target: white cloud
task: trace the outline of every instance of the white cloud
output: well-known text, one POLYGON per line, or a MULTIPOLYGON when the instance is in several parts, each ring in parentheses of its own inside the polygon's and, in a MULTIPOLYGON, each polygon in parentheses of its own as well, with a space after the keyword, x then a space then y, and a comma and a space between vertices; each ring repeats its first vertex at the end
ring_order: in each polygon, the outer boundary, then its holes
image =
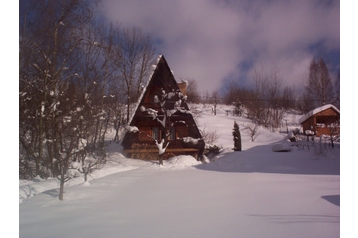
POLYGON ((261 64, 268 68, 274 65, 279 66, 281 76, 287 83, 296 82, 308 65, 314 54, 309 51, 309 46, 318 42, 323 42, 325 48, 339 50, 339 1, 315 1, 309 0, 291 1, 275 0, 271 1, 253 0, 242 1, 198 0, 148 0, 144 1, 132 0, 105 0, 104 5, 104 15, 111 21, 117 21, 124 26, 133 26, 140 27, 154 38, 162 39, 162 44, 157 47, 158 53, 165 56, 177 79, 184 77, 194 78, 200 86, 201 90, 214 91, 220 87, 224 78, 230 75, 237 75, 238 65, 244 61, 253 61, 254 65, 261 64))

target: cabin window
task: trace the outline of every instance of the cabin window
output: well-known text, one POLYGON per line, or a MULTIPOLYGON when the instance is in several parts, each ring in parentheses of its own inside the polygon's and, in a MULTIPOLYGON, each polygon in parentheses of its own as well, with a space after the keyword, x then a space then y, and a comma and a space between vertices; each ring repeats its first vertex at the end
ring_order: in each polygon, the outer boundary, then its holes
POLYGON ((160 131, 158 127, 153 127, 152 130, 152 138, 155 140, 159 141, 160 139, 159 135, 159 131, 160 131))
POLYGON ((175 137, 176 134, 175 131, 175 127, 172 127, 170 133, 170 140, 175 140, 176 139, 176 135, 175 137))
MULTIPOLYGON (((139 133, 139 141, 150 141, 153 139, 159 141, 165 136, 161 129, 158 127, 144 127, 140 130, 144 133, 139 133)), ((175 140, 176 138, 176 131, 174 127, 172 127, 170 132, 169 139, 171 140, 175 140)))

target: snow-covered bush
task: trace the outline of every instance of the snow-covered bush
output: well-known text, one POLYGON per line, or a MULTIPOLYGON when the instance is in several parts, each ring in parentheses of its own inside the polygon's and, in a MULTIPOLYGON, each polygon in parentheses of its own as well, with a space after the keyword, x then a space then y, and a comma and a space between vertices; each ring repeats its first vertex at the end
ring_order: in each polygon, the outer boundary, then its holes
POLYGON ((211 154, 216 155, 220 153, 223 148, 220 146, 218 146, 214 144, 206 144, 204 154, 205 155, 207 156, 211 154))

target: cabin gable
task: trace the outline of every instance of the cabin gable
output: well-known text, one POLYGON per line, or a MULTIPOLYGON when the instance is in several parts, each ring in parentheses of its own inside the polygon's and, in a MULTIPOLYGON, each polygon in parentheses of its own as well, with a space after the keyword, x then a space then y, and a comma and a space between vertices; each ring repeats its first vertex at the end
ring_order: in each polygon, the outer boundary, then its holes
POLYGON ((339 131, 340 112, 337 108, 332 105, 325 105, 325 106, 315 109, 311 111, 302 117, 299 121, 302 126, 304 132, 308 130, 312 131, 314 132, 316 136, 326 135, 330 135, 333 131, 339 131))
MULTIPOLYGON (((182 85, 178 85, 164 57, 160 56, 157 61, 157 65, 152 66, 153 71, 145 88, 144 89, 134 114, 128 125, 137 127, 140 132, 135 133, 127 132, 124 136, 121 144, 127 157, 142 159, 156 159, 158 154, 158 150, 153 139, 160 141, 165 136, 161 128, 161 124, 149 114, 141 109, 142 107, 147 108, 151 108, 158 111, 158 116, 161 116, 160 111, 160 105, 154 101, 154 97, 162 94, 162 91, 169 92, 186 92, 182 85)), ((199 159, 203 153, 205 144, 202 139, 201 134, 196 124, 192 114, 185 113, 178 111, 170 117, 171 122, 176 122, 180 121, 181 123, 175 125, 170 132, 170 143, 166 151, 166 157, 168 158, 174 155, 184 155, 189 154, 199 159), (198 144, 186 143, 181 139, 188 137, 198 139, 198 144)), ((170 101, 166 102, 171 108, 178 99, 173 97, 170 101)), ((186 103, 182 101, 181 107, 189 110, 186 103)))

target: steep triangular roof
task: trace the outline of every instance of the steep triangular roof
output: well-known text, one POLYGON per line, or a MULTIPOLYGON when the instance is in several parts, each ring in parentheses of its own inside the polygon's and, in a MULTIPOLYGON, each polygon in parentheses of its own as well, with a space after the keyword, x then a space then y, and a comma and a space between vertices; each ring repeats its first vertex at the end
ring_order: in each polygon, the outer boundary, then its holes
POLYGON ((156 60, 156 64, 151 66, 151 72, 147 81, 139 98, 134 111, 131 116, 129 121, 129 125, 132 125, 133 121, 133 119, 139 109, 140 105, 142 105, 146 95, 149 93, 149 88, 154 85, 152 84, 156 84, 160 83, 163 89, 168 92, 171 91, 175 90, 179 90, 179 88, 172 71, 169 66, 163 55, 159 55, 156 60), (156 79, 161 79, 159 80, 154 80, 156 79))
MULTIPOLYGON (((169 144, 175 149, 181 149, 175 153, 195 153, 187 150, 193 149, 201 156, 204 150, 205 143, 193 116, 189 111, 185 98, 185 94, 179 86, 175 79, 173 73, 163 55, 159 55, 156 61, 156 64, 151 66, 151 73, 136 104, 134 112, 130 118, 128 125, 128 130, 123 136, 121 144, 126 152, 130 151, 133 145, 148 145, 147 141, 139 136, 130 132, 135 131, 141 134, 146 134, 146 139, 151 136, 146 132, 152 129, 169 125, 174 126, 176 136, 173 140, 177 141, 169 144), (199 141, 196 143, 188 142, 188 145, 182 145, 184 140, 191 139, 199 141), (158 103, 160 99, 158 98, 166 94, 163 104, 158 103), (168 123, 163 123, 159 117, 169 119, 168 123), (171 116, 165 117, 167 112, 171 116)), ((171 149, 169 145, 168 149, 171 149)))
POLYGON ((299 119, 299 123, 301 124, 305 121, 312 116, 328 109, 331 108, 337 112, 340 113, 339 109, 337 109, 334 105, 330 104, 328 104, 323 106, 312 110, 303 116, 299 119))

